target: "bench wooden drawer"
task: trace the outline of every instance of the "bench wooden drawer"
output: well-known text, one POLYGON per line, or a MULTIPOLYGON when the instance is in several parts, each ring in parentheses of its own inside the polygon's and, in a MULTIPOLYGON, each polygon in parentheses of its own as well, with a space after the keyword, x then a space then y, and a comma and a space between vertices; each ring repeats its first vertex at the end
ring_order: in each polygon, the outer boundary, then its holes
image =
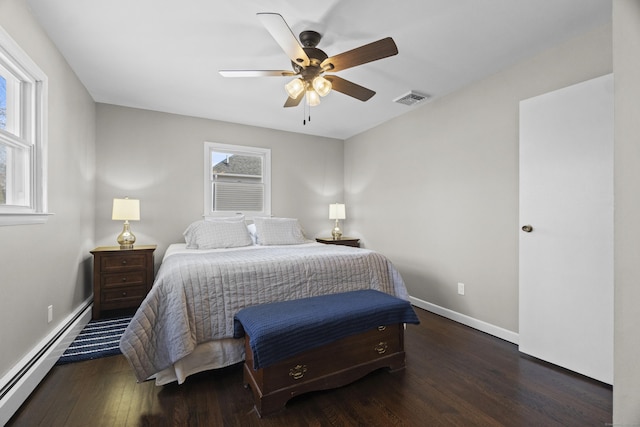
POLYGON ((395 371, 404 367, 404 359, 403 324, 389 325, 338 340, 330 344, 310 350, 265 368, 253 369, 253 358, 248 336, 245 337, 246 360, 244 367, 244 381, 253 389, 257 412, 262 416, 282 409, 290 398, 306 392, 340 387, 354 381, 379 368, 388 367, 395 371))

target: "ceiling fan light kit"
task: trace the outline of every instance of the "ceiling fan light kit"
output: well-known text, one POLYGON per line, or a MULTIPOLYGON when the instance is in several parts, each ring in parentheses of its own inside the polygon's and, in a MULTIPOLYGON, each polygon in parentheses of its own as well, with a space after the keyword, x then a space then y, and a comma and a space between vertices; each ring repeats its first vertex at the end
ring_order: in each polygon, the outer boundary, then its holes
POLYGON ((397 47, 392 38, 388 37, 331 57, 316 47, 322 38, 320 33, 313 31, 304 31, 299 34, 299 42, 282 16, 276 13, 257 13, 258 18, 287 55, 291 61, 293 72, 288 70, 221 70, 220 74, 225 77, 297 76, 285 85, 285 89, 288 95, 284 108, 297 106, 305 96, 307 105, 314 106, 320 104, 320 96, 324 97, 334 90, 364 102, 371 98, 376 92, 334 75, 324 75, 325 72, 336 72, 398 54, 397 47))
POLYGON ((306 92, 308 106, 315 106, 319 104, 320 100, 318 96, 324 97, 330 93, 332 87, 331 82, 321 76, 317 76, 313 80, 311 84, 300 78, 293 79, 285 85, 285 89, 290 99, 295 101, 303 92, 306 92))

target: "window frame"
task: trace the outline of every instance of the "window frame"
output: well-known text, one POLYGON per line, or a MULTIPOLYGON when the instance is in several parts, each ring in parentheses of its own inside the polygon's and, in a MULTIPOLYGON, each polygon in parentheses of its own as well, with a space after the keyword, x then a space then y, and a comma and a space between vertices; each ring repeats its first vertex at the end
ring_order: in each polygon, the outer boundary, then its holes
POLYGON ((9 35, 4 29, 0 26, 0 61, 3 67, 20 81, 19 106, 19 129, 16 134, 0 129, 0 137, 6 145, 12 145, 28 151, 27 169, 26 174, 29 180, 27 187, 29 192, 26 205, 0 205, 0 226, 45 223, 49 216, 47 202, 47 134, 48 79, 46 75, 9 35))
POLYGON ((271 215, 271 150, 267 148, 244 146, 205 141, 204 146, 204 217, 228 217, 232 215, 240 214, 244 215, 246 219, 251 219, 254 217, 271 215), (212 211, 213 201, 213 193, 212 188, 214 181, 212 178, 212 152, 221 152, 249 156, 257 156, 262 158, 263 169, 262 174, 262 185, 264 186, 263 201, 263 207, 262 211, 212 211))

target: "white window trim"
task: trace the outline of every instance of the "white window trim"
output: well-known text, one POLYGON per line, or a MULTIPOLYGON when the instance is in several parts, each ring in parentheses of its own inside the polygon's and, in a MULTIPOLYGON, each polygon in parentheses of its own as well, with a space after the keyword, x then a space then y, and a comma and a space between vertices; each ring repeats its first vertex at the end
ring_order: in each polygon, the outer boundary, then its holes
POLYGON ((204 146, 204 217, 225 217, 229 216, 230 212, 216 212, 211 210, 212 202, 211 179, 211 155, 212 151, 230 152, 243 155, 262 156, 264 160, 263 180, 264 190, 264 202, 263 211, 259 212, 237 212, 245 215, 245 219, 251 219, 256 216, 271 216, 271 149, 263 148, 209 142, 205 141, 204 146))
POLYGON ((18 68, 24 75, 25 80, 31 80, 33 91, 29 94, 28 111, 22 111, 26 115, 32 117, 31 123, 32 127, 28 130, 31 134, 30 138, 33 143, 34 153, 31 158, 30 183, 31 187, 30 206, 21 208, 8 206, 0 206, 0 226, 45 223, 52 214, 48 212, 47 193, 47 147, 48 125, 47 107, 48 103, 48 77, 20 47, 1 26, 0 29, 0 54, 18 68))

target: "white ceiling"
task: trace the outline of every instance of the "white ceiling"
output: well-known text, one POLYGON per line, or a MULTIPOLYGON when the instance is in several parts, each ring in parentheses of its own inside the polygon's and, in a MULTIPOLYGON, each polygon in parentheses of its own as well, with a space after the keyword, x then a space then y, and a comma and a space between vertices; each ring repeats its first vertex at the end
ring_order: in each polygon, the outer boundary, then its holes
POLYGON ((416 108, 391 102, 396 98, 414 89, 438 98, 558 43, 611 21, 611 0, 341 0, 308 1, 131 0, 90 1, 84 0, 27 0, 37 18, 95 100, 100 102, 336 138, 345 139, 416 108), (257 12, 275 12, 281 14, 296 35, 305 30, 316 30, 324 36, 318 47, 331 56, 389 36, 396 41, 399 55, 335 73, 378 93, 366 103, 333 91, 319 105, 311 109, 311 122, 303 125, 304 107, 282 108, 287 96, 283 87, 290 77, 224 78, 217 73, 222 69, 291 69, 290 61, 256 17, 257 12))

